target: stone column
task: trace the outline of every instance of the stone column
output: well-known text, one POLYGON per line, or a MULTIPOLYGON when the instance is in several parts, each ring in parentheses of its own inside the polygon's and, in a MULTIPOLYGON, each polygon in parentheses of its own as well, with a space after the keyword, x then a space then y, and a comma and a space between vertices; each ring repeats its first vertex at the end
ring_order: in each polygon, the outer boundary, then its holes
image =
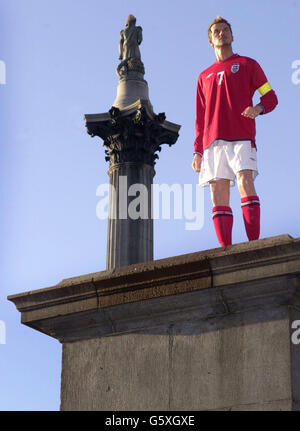
POLYGON ((136 74, 120 78, 117 95, 114 105, 108 113, 87 115, 85 117, 87 131, 92 137, 97 136, 101 138, 105 147, 106 159, 109 163, 108 174, 110 178, 109 216, 108 225, 107 250, 107 269, 130 265, 135 263, 153 260, 153 230, 152 207, 152 186, 155 173, 154 166, 158 157, 157 152, 161 150, 161 145, 165 143, 170 146, 175 143, 178 137, 179 125, 168 122, 164 113, 154 114, 151 103, 148 98, 148 89, 146 81, 143 80, 136 74))
POLYGON ((151 188, 155 171, 151 165, 131 162, 126 162, 119 164, 114 164, 109 168, 108 173, 110 177, 110 212, 108 222, 107 247, 107 269, 153 260, 153 221, 151 212, 152 208, 151 188))
POLYGON ((97 136, 101 138, 105 147, 106 159, 109 163, 108 174, 110 178, 109 212, 107 246, 107 269, 153 260, 152 186, 155 173, 154 168, 155 162, 158 157, 156 153, 161 150, 161 145, 166 143, 170 146, 174 144, 178 137, 179 125, 168 122, 164 113, 155 114, 149 98, 148 82, 144 79, 145 69, 141 57, 139 47, 142 41, 142 28, 136 25, 136 19, 133 15, 129 15, 126 22, 126 28, 120 32, 119 53, 120 62, 116 70, 118 77, 117 95, 109 112, 102 114, 85 115, 87 131, 92 137, 97 136))

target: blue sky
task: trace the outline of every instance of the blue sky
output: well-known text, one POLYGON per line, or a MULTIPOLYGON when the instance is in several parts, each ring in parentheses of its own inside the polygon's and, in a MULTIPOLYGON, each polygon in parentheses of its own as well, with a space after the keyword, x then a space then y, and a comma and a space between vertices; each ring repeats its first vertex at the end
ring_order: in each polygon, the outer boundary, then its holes
MULTIPOLYGON (((234 37, 233 51, 254 58, 260 63, 279 99, 279 104, 274 112, 256 119, 259 175, 256 181, 257 192, 261 201, 261 238, 283 234, 300 237, 298 189, 300 176, 299 162, 300 156, 299 138, 300 86, 295 79, 297 72, 291 64, 300 58, 299 37, 300 0, 256 0, 242 3, 236 0, 218 1, 182 0, 116 1, 86 0, 0 0, 0 60, 6 65, 6 84, 0 84, 0 133, 1 257, 0 321, 5 323, 6 343, 0 345, 0 410, 58 410, 60 393, 61 347, 58 341, 20 324, 20 314, 6 298, 13 294, 55 285, 64 278, 105 270, 107 221, 96 218, 97 186, 109 182, 101 139, 87 136, 83 119, 84 114, 108 112, 116 96, 119 35, 130 12, 137 17, 137 24, 142 26, 144 39, 140 48, 151 102, 156 113, 165 112, 168 120, 181 125, 179 140, 173 147, 163 146, 156 167, 155 184, 197 184, 198 177, 191 168, 194 134, 196 84, 199 73, 215 61, 214 53, 207 40, 207 26, 218 15, 224 16, 232 25, 234 37)), ((204 225, 200 231, 185 230, 186 220, 154 220, 154 258, 158 259, 218 247, 211 219, 210 191, 206 188, 204 196, 204 225)), ((246 242, 238 192, 235 187, 231 192, 231 204, 234 214, 233 243, 246 242)), ((260 100, 257 94, 253 102, 260 100)))

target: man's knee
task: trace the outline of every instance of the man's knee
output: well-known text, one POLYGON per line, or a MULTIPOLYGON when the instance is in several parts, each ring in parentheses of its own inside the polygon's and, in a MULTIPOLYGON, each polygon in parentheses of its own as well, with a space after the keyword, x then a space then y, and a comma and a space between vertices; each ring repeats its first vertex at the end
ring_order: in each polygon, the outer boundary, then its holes
POLYGON ((237 174, 237 185, 241 193, 242 192, 244 193, 242 194, 253 193, 254 189, 254 185, 253 174, 251 170, 242 170, 244 171, 239 171, 237 174))
POLYGON ((229 195, 230 181, 225 179, 221 179, 221 180, 212 181, 210 184, 211 196, 212 201, 214 205, 228 205, 229 203, 229 195))

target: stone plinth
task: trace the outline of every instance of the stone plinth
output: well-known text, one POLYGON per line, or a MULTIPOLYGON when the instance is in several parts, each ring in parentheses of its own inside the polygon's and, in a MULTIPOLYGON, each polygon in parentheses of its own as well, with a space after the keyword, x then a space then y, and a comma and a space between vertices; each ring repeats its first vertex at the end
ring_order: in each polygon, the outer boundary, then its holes
POLYGON ((300 344, 292 343, 292 322, 300 319, 300 239, 294 239, 287 235, 275 237, 138 264, 67 279, 52 287, 8 297, 21 313, 22 323, 57 339, 63 344, 61 392, 61 410, 300 410, 300 344))
POLYGON ((117 91, 117 95, 115 100, 113 106, 119 109, 125 108, 139 100, 148 101, 149 107, 153 112, 153 108, 149 98, 149 90, 147 81, 144 80, 144 75, 140 73, 134 72, 129 71, 125 76, 120 78, 118 84, 117 91))

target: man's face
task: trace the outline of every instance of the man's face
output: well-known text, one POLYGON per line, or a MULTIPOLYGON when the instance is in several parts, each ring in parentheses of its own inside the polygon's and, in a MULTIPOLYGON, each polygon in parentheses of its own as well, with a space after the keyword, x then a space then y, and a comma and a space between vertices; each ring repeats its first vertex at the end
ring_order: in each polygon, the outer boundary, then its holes
POLYGON ((228 45, 231 45, 233 38, 231 31, 229 27, 226 23, 216 23, 218 24, 214 24, 211 28, 211 39, 210 44, 215 47, 220 47, 228 45))

